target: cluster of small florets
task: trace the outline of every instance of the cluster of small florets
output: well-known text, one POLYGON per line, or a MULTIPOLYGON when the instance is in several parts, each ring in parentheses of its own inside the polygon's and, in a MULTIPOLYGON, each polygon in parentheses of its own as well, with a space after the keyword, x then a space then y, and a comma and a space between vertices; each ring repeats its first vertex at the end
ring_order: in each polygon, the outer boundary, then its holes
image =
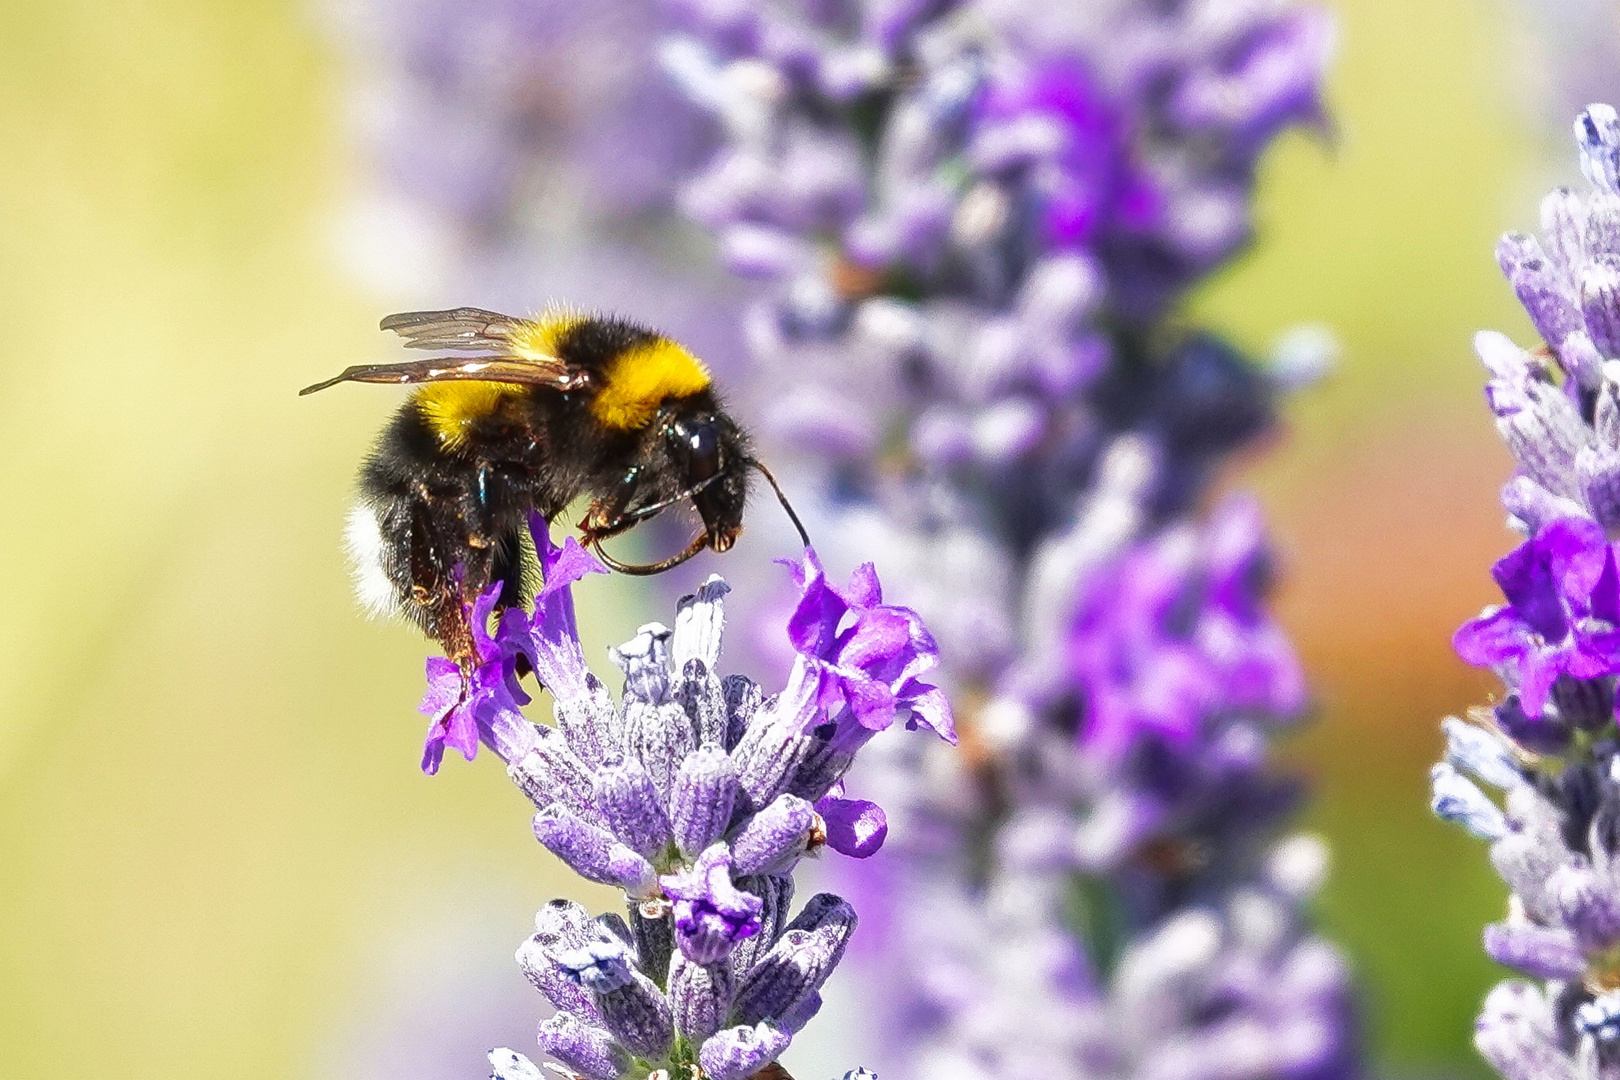
POLYGON ((1508 916, 1484 931, 1487 954, 1536 981, 1508 980, 1491 992, 1476 1028, 1476 1045, 1509 1080, 1605 1074, 1620 1066, 1620 875, 1620 745, 1615 726, 1615 684, 1620 668, 1620 550, 1608 536, 1620 523, 1620 236, 1620 119, 1612 108, 1595 104, 1579 116, 1574 130, 1591 192, 1554 191, 1542 204, 1543 238, 1509 233, 1497 248, 1501 265, 1546 345, 1526 352, 1500 334, 1482 333, 1475 344, 1489 372, 1487 400, 1519 469, 1501 495, 1510 523, 1526 539, 1492 568, 1505 600, 1458 629, 1454 645, 1464 661, 1493 670, 1505 684, 1501 701, 1445 721, 1448 754, 1432 773, 1435 812, 1490 842, 1492 863, 1511 889, 1508 916), (1487 796, 1481 785, 1501 792, 1500 801, 1487 796))
POLYGON ((812 551, 791 567, 800 597, 787 625, 796 658, 786 688, 767 699, 750 678, 717 675, 727 585, 716 577, 679 602, 673 630, 651 624, 611 654, 625 676, 619 703, 588 669, 577 637, 571 587, 601 566, 570 538, 559 548, 537 518, 533 534, 545 581, 531 614, 509 608, 489 633, 498 586, 483 595, 471 611, 477 656, 469 671, 434 659, 423 709, 431 719, 424 769, 437 769, 446 745, 473 757, 482 743, 501 755, 515 784, 540 808, 533 825, 538 839, 583 878, 624 890, 629 915, 591 918, 580 905, 559 899, 540 911, 535 935, 519 950, 518 963, 558 1011, 540 1026, 540 1048, 583 1080, 613 1080, 696 1067, 711 1080, 742 1080, 775 1059, 820 1007, 820 988, 840 959, 857 922, 852 905, 831 894, 817 894, 792 914, 793 870, 802 857, 824 847, 861 859, 880 848, 888 828, 880 807, 843 794, 842 780, 862 745, 898 720, 954 740, 949 709, 940 691, 919 680, 938 662, 933 641, 912 611, 883 603, 876 576, 865 566, 843 590, 831 586, 812 551), (523 717, 520 657, 555 698, 556 726, 536 726, 523 717))

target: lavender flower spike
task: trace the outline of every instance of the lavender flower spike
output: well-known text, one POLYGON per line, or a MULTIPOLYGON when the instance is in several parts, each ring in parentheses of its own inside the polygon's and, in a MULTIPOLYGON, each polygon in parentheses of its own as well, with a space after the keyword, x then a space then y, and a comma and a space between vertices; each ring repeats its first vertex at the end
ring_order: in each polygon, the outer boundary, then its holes
MULTIPOLYGON (((796 653, 785 690, 767 700, 746 677, 717 677, 727 586, 716 577, 679 602, 672 631, 653 623, 611 654, 625 676, 620 701, 585 667, 571 589, 600 566, 571 539, 557 546, 537 516, 532 533, 545 583, 528 615, 513 607, 489 630, 497 592, 484 595, 473 612, 477 654, 469 671, 431 666, 426 711, 435 719, 428 747, 435 768, 446 744, 472 757, 481 743, 507 760, 509 776, 538 808, 533 827, 539 841, 583 878, 623 889, 628 915, 592 918, 572 902, 554 901, 537 915, 536 932, 517 952, 524 973, 558 1011, 539 1028, 539 1046, 567 1073, 582 1080, 625 1080, 662 1070, 681 1077, 698 1067, 712 1080, 743 1080, 776 1059, 820 1005, 819 989, 839 962, 856 921, 852 906, 828 893, 813 898, 791 922, 792 875, 799 860, 825 847, 861 858, 875 852, 886 832, 882 809, 844 795, 843 779, 860 747, 899 718, 952 739, 951 712, 940 691, 920 680, 938 661, 934 642, 914 612, 884 603, 875 572, 866 565, 844 591, 830 587, 813 550, 789 566, 801 596, 787 628, 796 653), (537 727, 522 716, 516 657, 522 657, 554 699, 557 727, 537 727)), ((511 1051, 491 1052, 497 1075, 524 1079, 533 1063, 511 1051)))
POLYGON ((1612 535, 1620 525, 1620 268, 1619 122, 1612 107, 1593 105, 1574 124, 1577 144, 1590 191, 1555 191, 1542 204, 1543 238, 1509 233, 1498 247, 1499 263, 1547 347, 1532 354, 1497 334, 1480 334, 1475 343, 1490 375, 1485 396, 1520 471, 1502 492, 1510 523, 1525 539, 1492 569, 1506 601, 1459 628, 1453 644, 1464 661, 1494 669, 1506 685, 1500 704, 1445 721, 1447 759, 1432 770, 1435 812, 1490 843, 1491 861, 1510 889, 1507 917, 1485 928, 1482 946, 1490 957, 1527 978, 1504 981, 1491 992, 1475 1027, 1478 1051, 1508 1080, 1607 1075, 1620 1068, 1620 1014, 1614 989, 1620 977, 1620 738, 1615 725, 1615 684, 1620 672, 1620 577, 1612 535))
MULTIPOLYGON (((1299 929, 1288 893, 1275 903, 1284 951, 1247 950, 1235 914, 1209 985, 1271 977, 1309 987, 1289 999, 1244 995, 1215 1025, 1166 1004, 1162 1029, 1129 1032, 1114 1017, 1134 1017, 1127 991, 1091 969, 1062 912, 1078 905, 1099 911, 1090 953, 1119 956, 1194 902, 1248 907, 1256 860, 1299 796, 1268 760, 1269 737, 1305 713, 1306 683, 1290 643, 1268 611, 1269 550, 1255 505, 1239 498, 1202 514, 1225 459, 1273 426, 1277 399, 1319 366, 1293 338, 1280 362, 1262 363, 1178 317, 1180 298, 1249 242, 1255 166, 1274 136, 1293 124, 1321 124, 1320 79, 1333 36, 1325 11, 1302 4, 1194 0, 1052 3, 1039 0, 734 4, 676 0, 680 24, 661 50, 666 69, 725 133, 725 143, 679 193, 686 213, 712 234, 722 263, 759 284, 745 326, 761 437, 798 492, 820 490, 818 535, 852 538, 850 553, 881 550, 885 581, 915 599, 917 613, 886 611, 871 569, 839 588, 807 560, 789 635, 802 660, 777 704, 844 710, 825 755, 803 744, 800 725, 764 729, 740 750, 739 799, 754 808, 790 794, 812 803, 829 846, 854 855, 901 843, 857 905, 887 926, 868 974, 885 1073, 918 1076, 1350 1076, 1356 1067, 1348 983, 1325 944, 1299 929), (834 775, 866 740, 899 717, 954 737, 959 719, 971 756, 919 741, 874 745, 858 774, 882 807, 845 795, 834 775), (977 708, 946 723, 941 696, 914 683, 939 676, 977 708), (1008 909, 1036 895, 1026 926, 1008 909)), ((775 982, 740 986, 739 1001, 817 1000, 799 985, 820 962, 813 941, 772 945, 775 982)))

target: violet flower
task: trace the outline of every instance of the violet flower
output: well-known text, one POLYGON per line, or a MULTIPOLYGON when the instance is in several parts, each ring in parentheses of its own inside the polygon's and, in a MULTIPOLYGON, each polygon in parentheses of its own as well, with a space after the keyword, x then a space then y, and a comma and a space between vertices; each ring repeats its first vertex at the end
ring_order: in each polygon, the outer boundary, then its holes
POLYGON ((1620 579, 1612 546, 1606 542, 1601 526, 1589 519, 1565 518, 1549 523, 1494 566, 1493 574, 1510 604, 1488 611, 1458 630, 1454 643, 1459 655, 1471 664, 1496 668, 1518 695, 1521 706, 1530 716, 1542 713, 1553 684, 1563 675, 1576 680, 1608 677, 1620 671, 1620 579))
MULTIPOLYGON (((509 608, 489 633, 497 592, 493 587, 474 606, 476 661, 465 674, 453 664, 430 663, 426 711, 432 718, 424 769, 436 769, 446 745, 473 757, 480 741, 507 762, 508 774, 538 808, 533 827, 538 840, 584 879, 623 890, 628 914, 592 917, 572 901, 554 901, 538 915, 536 933, 517 953, 525 973, 558 1011, 540 1026, 540 1047, 568 1073, 589 1080, 626 1080, 665 1068, 673 1075, 697 1065, 712 1080, 744 1080, 775 1059, 820 1006, 819 990, 837 964, 856 925, 855 908, 835 895, 818 893, 793 914, 793 868, 825 846, 862 859, 880 847, 886 826, 875 804, 844 797, 843 778, 862 744, 899 719, 953 739, 951 711, 939 691, 918 680, 938 661, 932 640, 913 612, 883 603, 875 572, 864 566, 846 591, 830 587, 812 550, 791 567, 802 596, 788 628, 797 651, 786 689, 768 698, 747 677, 718 675, 726 584, 716 576, 678 604, 673 630, 651 623, 612 654, 625 679, 620 703, 585 665, 575 620, 572 587, 602 567, 571 538, 554 545, 543 520, 533 518, 532 533, 545 583, 529 614, 509 608), (536 727, 517 708, 527 700, 515 676, 520 655, 554 698, 555 727, 536 727)), ((497 1068, 523 1076, 528 1059, 505 1050, 497 1068)))
POLYGON ((1475 1044, 1483 1056, 1508 1080, 1609 1075, 1620 1067, 1620 998, 1616 994, 1620 929, 1620 744, 1615 725, 1615 682, 1620 669, 1620 576, 1606 531, 1620 525, 1620 365, 1620 284, 1620 120, 1609 106, 1591 105, 1577 120, 1574 129, 1590 191, 1555 190, 1542 204, 1543 239, 1510 232, 1498 247, 1499 262, 1548 349, 1529 354, 1498 334, 1479 334, 1475 345, 1491 376, 1485 396, 1520 470, 1501 493, 1510 526, 1526 537, 1492 571, 1508 603, 1461 627, 1454 642, 1464 661, 1496 669, 1508 692, 1497 705, 1444 721, 1447 755, 1432 771, 1433 811, 1491 844, 1491 861, 1510 889, 1507 918, 1484 929, 1486 954, 1525 977, 1502 982, 1489 994, 1475 1028, 1475 1044))

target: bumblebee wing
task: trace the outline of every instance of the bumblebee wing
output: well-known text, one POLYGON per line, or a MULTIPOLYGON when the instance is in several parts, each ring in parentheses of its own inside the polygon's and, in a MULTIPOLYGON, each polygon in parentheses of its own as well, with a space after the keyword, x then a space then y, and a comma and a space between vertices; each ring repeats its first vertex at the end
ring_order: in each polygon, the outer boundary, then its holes
POLYGON ((586 372, 552 356, 535 354, 531 348, 516 349, 513 338, 530 323, 501 313, 470 307, 399 313, 382 318, 379 328, 400 334, 407 348, 478 352, 482 355, 463 357, 443 357, 395 363, 350 366, 337 376, 300 390, 301 397, 345 381, 402 384, 456 380, 497 382, 550 387, 559 390, 577 389, 589 380, 586 372))
POLYGON ((585 372, 554 358, 534 359, 494 356, 442 357, 396 363, 351 366, 335 377, 300 390, 301 397, 343 382, 402 384, 459 380, 508 383, 551 387, 557 390, 570 390, 583 386, 589 378, 585 372))
POLYGON ((524 324, 523 320, 492 311, 470 307, 454 309, 397 313, 381 319, 380 330, 396 332, 405 339, 405 347, 417 349, 479 350, 498 353, 510 348, 512 335, 524 324))

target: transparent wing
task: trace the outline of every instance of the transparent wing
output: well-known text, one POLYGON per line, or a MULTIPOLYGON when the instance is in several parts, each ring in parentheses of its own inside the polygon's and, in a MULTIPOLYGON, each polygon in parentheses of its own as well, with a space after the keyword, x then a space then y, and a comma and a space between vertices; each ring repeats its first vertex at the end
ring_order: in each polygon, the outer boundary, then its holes
POLYGON ((421 349, 478 350, 498 353, 510 347, 512 334, 523 325, 523 320, 499 313, 471 307, 463 307, 449 310, 407 312, 390 315, 381 320, 379 329, 396 332, 405 339, 406 348, 421 349))
POLYGON ((585 373, 562 363, 480 356, 467 358, 443 357, 389 364, 358 365, 349 367, 337 376, 300 390, 301 397, 343 382, 403 384, 460 380, 510 383, 551 387, 560 391, 574 389, 584 385, 587 380, 585 373))
POLYGON ((478 351, 481 355, 461 357, 439 357, 395 363, 354 365, 332 378, 302 389, 301 397, 343 382, 402 384, 457 380, 498 382, 551 387, 560 391, 579 388, 589 380, 586 372, 555 357, 514 354, 511 336, 525 324, 520 319, 476 308, 459 308, 440 311, 407 312, 388 316, 381 321, 380 328, 401 334, 408 348, 478 351))

